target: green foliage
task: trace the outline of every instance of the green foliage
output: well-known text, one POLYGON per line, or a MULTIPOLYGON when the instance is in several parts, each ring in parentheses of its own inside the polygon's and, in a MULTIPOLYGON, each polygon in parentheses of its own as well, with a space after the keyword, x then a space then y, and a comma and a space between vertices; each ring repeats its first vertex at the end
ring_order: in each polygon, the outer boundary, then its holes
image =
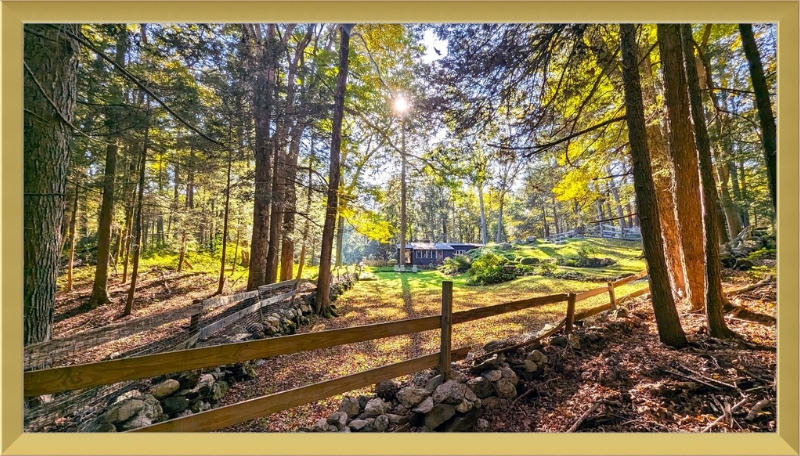
POLYGON ((585 258, 590 258, 597 253, 598 253, 598 250, 593 246, 587 244, 582 246, 578 248, 577 252, 579 257, 582 258, 587 259, 585 258))
POLYGON ((451 258, 446 258, 443 265, 439 268, 441 272, 448 275, 452 275, 461 274, 467 272, 470 268, 472 264, 472 259, 465 255, 456 255, 451 258))
POLYGON ((776 254, 776 249, 761 248, 761 249, 751 252, 748 256, 749 261, 755 261, 760 260, 766 258, 775 258, 776 254))
POLYGON ((550 261, 544 261, 538 264, 537 271, 540 275, 551 274, 555 273, 558 269, 558 265, 554 262, 550 261))
POLYGON ((470 280, 466 283, 469 285, 484 285, 503 282, 512 280, 516 277, 514 273, 503 268, 504 265, 508 263, 508 259, 493 253, 488 253, 481 256, 473 262, 469 270, 470 280))
POLYGON ((536 257, 524 257, 520 259, 520 263, 523 265, 534 265, 539 263, 540 259, 536 257))

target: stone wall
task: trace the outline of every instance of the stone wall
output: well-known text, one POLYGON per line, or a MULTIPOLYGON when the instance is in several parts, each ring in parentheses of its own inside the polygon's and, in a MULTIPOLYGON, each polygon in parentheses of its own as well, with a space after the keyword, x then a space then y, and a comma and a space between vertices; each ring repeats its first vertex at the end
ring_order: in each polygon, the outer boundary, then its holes
POLYGON ((485 411, 507 407, 518 395, 517 387, 520 377, 531 378, 542 373, 547 362, 547 356, 535 349, 520 358, 508 359, 501 354, 472 366, 454 363, 451 378, 446 381, 433 370, 416 374, 411 381, 401 384, 394 381, 388 381, 376 385, 375 394, 370 396, 345 397, 338 410, 326 418, 321 419, 310 428, 300 428, 299 432, 378 432, 397 431, 420 432, 465 432, 487 430, 488 422, 481 417, 485 411))

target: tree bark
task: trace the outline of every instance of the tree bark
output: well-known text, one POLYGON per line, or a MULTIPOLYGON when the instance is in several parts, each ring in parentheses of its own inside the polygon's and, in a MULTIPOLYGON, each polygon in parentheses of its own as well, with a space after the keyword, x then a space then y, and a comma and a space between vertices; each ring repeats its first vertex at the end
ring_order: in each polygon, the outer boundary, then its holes
POLYGON ((131 282, 129 287, 127 299, 123 314, 126 316, 131 314, 132 310, 138 274, 140 256, 142 249, 140 245, 144 243, 142 234, 143 228, 143 200, 145 181, 146 158, 149 145, 149 98, 146 102, 147 108, 147 118, 145 125, 144 137, 140 161, 138 190, 136 208, 135 210, 132 241, 132 252, 133 258, 132 263, 131 282))
POLYGON ((562 232, 562 231, 559 226, 559 218, 558 216, 556 200, 554 195, 551 195, 551 200, 553 207, 554 225, 555 229, 555 233, 558 234, 562 232))
POLYGON ((760 56, 753 32, 751 24, 738 24, 742 40, 742 45, 747 59, 753 87, 755 94, 756 102, 762 134, 762 142, 764 149, 764 156, 766 164, 770 194, 777 217, 777 161, 776 150, 777 146, 776 125, 772 110, 768 88, 760 56))
MULTIPOLYGON (((614 199, 615 205, 617 209, 617 213, 620 226, 623 229, 628 227, 625 222, 624 213, 624 209, 620 198, 618 189, 615 183, 613 178, 611 178, 608 184, 609 188, 614 199)), ((610 164, 607 168, 607 172, 612 175, 611 167, 610 164)))
MULTIPOLYGON (((687 287, 680 234, 678 225, 674 198, 675 192, 675 184, 674 180, 675 172, 668 150, 668 144, 665 126, 656 121, 647 126, 648 147, 654 172, 652 177, 656 191, 656 197, 659 207, 659 213, 662 236, 668 271, 672 286, 679 296, 685 296, 687 292, 687 287)), ((642 68, 646 75, 643 97, 648 106, 657 106, 656 85, 657 79, 652 70, 650 55, 643 59, 642 68)), ((632 213, 629 206, 629 214, 632 213)))
POLYGON ((704 251, 702 239, 698 234, 703 232, 702 210, 697 155, 691 119, 686 80, 681 51, 679 26, 674 24, 659 24, 657 29, 665 88, 665 97, 670 127, 670 152, 675 170, 675 189, 678 223, 683 250, 685 270, 688 286, 688 296, 693 310, 701 312, 704 308, 704 251))
POLYGON ((225 201, 223 221, 222 246, 220 268, 220 274, 218 286, 216 294, 222 294, 225 280, 225 266, 227 246, 227 242, 230 200, 231 175, 232 161, 232 152, 229 147, 228 152, 227 175, 225 197, 225 201))
POLYGON ((547 220, 546 202, 544 197, 542 197, 542 202, 541 207, 542 211, 542 215, 544 230, 544 237, 549 237, 550 235, 550 231, 547 220))
POLYGON ((73 290, 73 274, 76 232, 76 223, 80 185, 76 181, 75 192, 72 211, 72 215, 70 220, 69 231, 70 248, 69 252, 68 275, 67 291, 70 292, 73 290))
POLYGON ((330 301, 331 257, 334 231, 338 206, 338 192, 340 185, 340 157, 341 135, 349 62, 349 45, 351 25, 340 25, 341 38, 340 42, 337 84, 334 96, 334 106, 330 155, 330 162, 325 220, 322 235, 322 241, 315 307, 316 313, 327 316, 331 314, 330 301))
POLYGON ((501 241, 503 224, 503 214, 504 196, 501 192, 500 197, 500 202, 498 214, 498 218, 496 236, 495 242, 500 245, 501 241))
MULTIPOLYGON (((119 134, 115 133, 110 135, 106 151, 103 192, 100 214, 98 234, 97 263, 92 292, 88 305, 93 308, 110 302, 107 291, 108 271, 111 243, 111 230, 113 222, 113 213, 115 182, 116 164, 119 147, 119 134)), ((125 66, 125 55, 127 51, 127 35, 124 26, 118 26, 118 33, 116 39, 116 49, 115 62, 121 66, 125 66)), ((110 132, 120 129, 120 118, 119 107, 109 105, 105 110, 105 129, 110 132)), ((122 89, 116 83, 110 87, 110 103, 122 103, 122 89)))
POLYGON ((251 31, 250 26, 243 26, 243 33, 251 38, 253 51, 248 57, 255 69, 255 83, 254 98, 252 106, 255 123, 255 178, 254 209, 248 282, 247 289, 252 290, 266 283, 267 255, 269 235, 270 184, 272 180, 272 169, 270 165, 271 139, 269 126, 274 106, 275 69, 278 57, 274 51, 275 23, 267 25, 266 38, 262 39, 255 30, 251 31))
POLYGON ((313 167, 313 163, 315 159, 314 152, 314 139, 313 134, 310 139, 311 147, 308 168, 308 182, 306 208, 305 212, 306 218, 303 230, 301 250, 300 254, 297 274, 296 278, 299 280, 302 276, 305 260, 310 224, 310 218, 312 195, 312 188, 313 178, 312 173, 313 167))
POLYGON ((346 222, 346 217, 345 219, 340 213, 337 217, 336 247, 336 256, 334 264, 336 268, 343 266, 343 246, 344 226, 346 222))
MULTIPOLYGON (((66 187, 71 129, 67 122, 73 122, 77 91, 76 81, 79 52, 78 44, 60 31, 47 25, 25 24, 24 29, 24 60, 27 65, 23 92, 25 111, 23 115, 24 128, 23 157, 24 222, 23 257, 24 266, 23 343, 26 345, 50 340, 54 311, 56 284, 60 254, 59 250, 63 212, 63 197, 66 187), (52 106, 42 92, 52 101, 52 106)), ((75 34, 78 26, 74 24, 59 25, 75 34)))
POLYGON ((726 303, 721 284, 721 267, 719 249, 719 227, 718 198, 711 157, 711 147, 706 124, 694 51, 692 47, 692 32, 690 23, 681 25, 682 44, 692 115, 699 159, 699 163, 703 194, 704 211, 706 268, 705 269, 705 300, 709 335, 718 338, 729 338, 734 334, 727 326, 723 317, 723 309, 726 303))
POLYGON ((644 253, 647 264, 653 304, 660 339, 662 343, 678 348, 686 347, 687 343, 676 308, 667 273, 667 265, 664 252, 655 188, 652 179, 652 172, 647 145, 647 137, 640 79, 638 68, 638 55, 636 43, 636 26, 632 24, 620 24, 621 37, 622 71, 628 130, 632 161, 634 184, 641 227, 644 253))

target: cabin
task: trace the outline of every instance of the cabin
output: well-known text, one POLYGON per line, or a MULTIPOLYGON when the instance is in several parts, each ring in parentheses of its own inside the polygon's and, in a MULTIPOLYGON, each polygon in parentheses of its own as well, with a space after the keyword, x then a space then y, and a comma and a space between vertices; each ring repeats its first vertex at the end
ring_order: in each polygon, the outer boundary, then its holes
MULTIPOLYGON (((411 266, 415 265, 422 266, 442 264, 446 258, 451 258, 458 254, 463 254, 470 250, 478 248, 483 244, 459 243, 432 243, 428 241, 406 243, 406 258, 405 265, 411 266)), ((399 242, 396 246, 397 251, 396 256, 399 260, 400 250, 399 242)))

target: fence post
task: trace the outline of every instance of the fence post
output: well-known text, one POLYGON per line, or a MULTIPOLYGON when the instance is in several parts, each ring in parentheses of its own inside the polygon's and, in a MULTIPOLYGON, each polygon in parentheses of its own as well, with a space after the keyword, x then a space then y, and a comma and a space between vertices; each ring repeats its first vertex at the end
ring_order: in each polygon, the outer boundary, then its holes
POLYGON ((566 319, 565 324, 565 333, 568 334, 572 331, 574 321, 576 298, 576 293, 568 293, 568 302, 566 319))
POLYGON ((449 379, 451 374, 450 368, 451 358, 451 341, 452 315, 453 281, 442 281, 442 300, 441 327, 440 366, 440 371, 445 381, 449 379))
POLYGON ((607 282, 609 297, 610 297, 610 302, 612 309, 616 309, 617 307, 615 296, 614 286, 613 282, 609 281, 610 282, 607 282))

